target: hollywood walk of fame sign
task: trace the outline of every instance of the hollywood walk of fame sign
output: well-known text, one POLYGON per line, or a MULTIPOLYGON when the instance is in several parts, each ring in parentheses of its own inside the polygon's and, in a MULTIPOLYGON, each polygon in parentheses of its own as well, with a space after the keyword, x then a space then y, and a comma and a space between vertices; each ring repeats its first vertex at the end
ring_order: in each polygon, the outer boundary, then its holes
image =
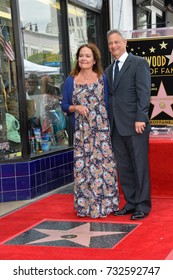
POLYGON ((129 39, 127 46, 127 51, 142 57, 148 61, 151 73, 151 97, 150 108, 149 112, 150 122, 152 126, 173 126, 173 64, 173 36, 171 37, 155 37, 147 38, 129 39))

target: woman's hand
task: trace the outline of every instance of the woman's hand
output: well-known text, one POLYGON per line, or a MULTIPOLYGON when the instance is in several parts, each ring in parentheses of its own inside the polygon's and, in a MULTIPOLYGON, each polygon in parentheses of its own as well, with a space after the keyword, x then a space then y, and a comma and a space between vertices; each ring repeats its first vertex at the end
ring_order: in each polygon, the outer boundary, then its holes
POLYGON ((83 105, 75 105, 75 112, 77 112, 86 117, 88 116, 89 111, 87 107, 83 105))

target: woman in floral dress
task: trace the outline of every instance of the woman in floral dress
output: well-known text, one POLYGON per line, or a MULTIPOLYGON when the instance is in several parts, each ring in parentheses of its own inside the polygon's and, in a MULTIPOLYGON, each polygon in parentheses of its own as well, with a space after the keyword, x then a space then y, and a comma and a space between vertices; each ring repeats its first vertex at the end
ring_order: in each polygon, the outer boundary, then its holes
POLYGON ((78 216, 82 217, 89 216, 93 218, 105 217, 118 209, 119 199, 117 177, 117 170, 116 163, 112 149, 107 109, 107 103, 108 95, 106 78, 101 69, 101 57, 98 48, 93 44, 87 44, 79 47, 76 56, 77 61, 76 65, 65 82, 63 95, 62 106, 63 112, 72 113, 72 117, 74 130, 74 207, 78 216))

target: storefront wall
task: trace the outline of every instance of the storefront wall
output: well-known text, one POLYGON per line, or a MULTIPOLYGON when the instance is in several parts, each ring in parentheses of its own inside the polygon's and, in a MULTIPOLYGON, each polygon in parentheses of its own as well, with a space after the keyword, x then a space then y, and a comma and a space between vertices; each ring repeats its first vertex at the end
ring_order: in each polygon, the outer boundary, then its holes
POLYGON ((79 1, 33 0, 29 1, 23 0, 7 1, 3 0, 0 4, 0 202, 30 199, 67 184, 73 182, 73 139, 69 117, 62 112, 61 107, 62 90, 64 81, 75 62, 75 52, 80 45, 91 41, 101 46, 99 27, 103 31, 101 19, 103 1, 90 1, 86 3, 79 1))

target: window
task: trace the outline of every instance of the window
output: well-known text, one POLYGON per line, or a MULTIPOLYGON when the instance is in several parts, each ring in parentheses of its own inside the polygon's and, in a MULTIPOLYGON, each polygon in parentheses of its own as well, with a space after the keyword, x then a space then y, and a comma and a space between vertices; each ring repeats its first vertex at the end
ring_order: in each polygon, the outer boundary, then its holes
POLYGON ((18 95, 18 89, 16 75, 16 69, 14 49, 14 39, 12 29, 11 8, 10 1, 1 1, 0 4, 0 161, 13 159, 21 157, 21 146, 20 127, 19 118, 18 95))
MULTIPOLYGON (((61 96, 64 79, 62 69, 62 43, 59 35, 61 31, 60 25, 59 25, 61 14, 59 1, 53 0, 49 1, 35 0, 19 0, 19 4, 21 20, 21 29, 23 41, 25 75, 26 87, 26 95, 28 110, 28 133, 30 141, 30 147, 31 157, 52 151, 61 149, 69 146, 68 136, 66 129, 66 116, 61 109, 61 96), (26 47, 27 45, 27 55, 26 52, 26 47)), ((74 24, 69 19, 69 23, 74 24)))
POLYGON ((74 23, 75 23, 73 32, 69 31, 70 42, 71 60, 71 64, 72 68, 75 61, 76 56, 76 52, 79 46, 88 42, 96 43, 96 17, 95 13, 87 11, 81 8, 79 8, 70 4, 68 4, 68 18, 72 20, 72 18, 74 23))
POLYGON ((137 29, 144 29, 151 28, 151 13, 149 11, 138 8, 137 11, 137 29))
POLYGON ((38 49, 32 48, 31 46, 31 55, 37 54, 38 53, 38 49))

